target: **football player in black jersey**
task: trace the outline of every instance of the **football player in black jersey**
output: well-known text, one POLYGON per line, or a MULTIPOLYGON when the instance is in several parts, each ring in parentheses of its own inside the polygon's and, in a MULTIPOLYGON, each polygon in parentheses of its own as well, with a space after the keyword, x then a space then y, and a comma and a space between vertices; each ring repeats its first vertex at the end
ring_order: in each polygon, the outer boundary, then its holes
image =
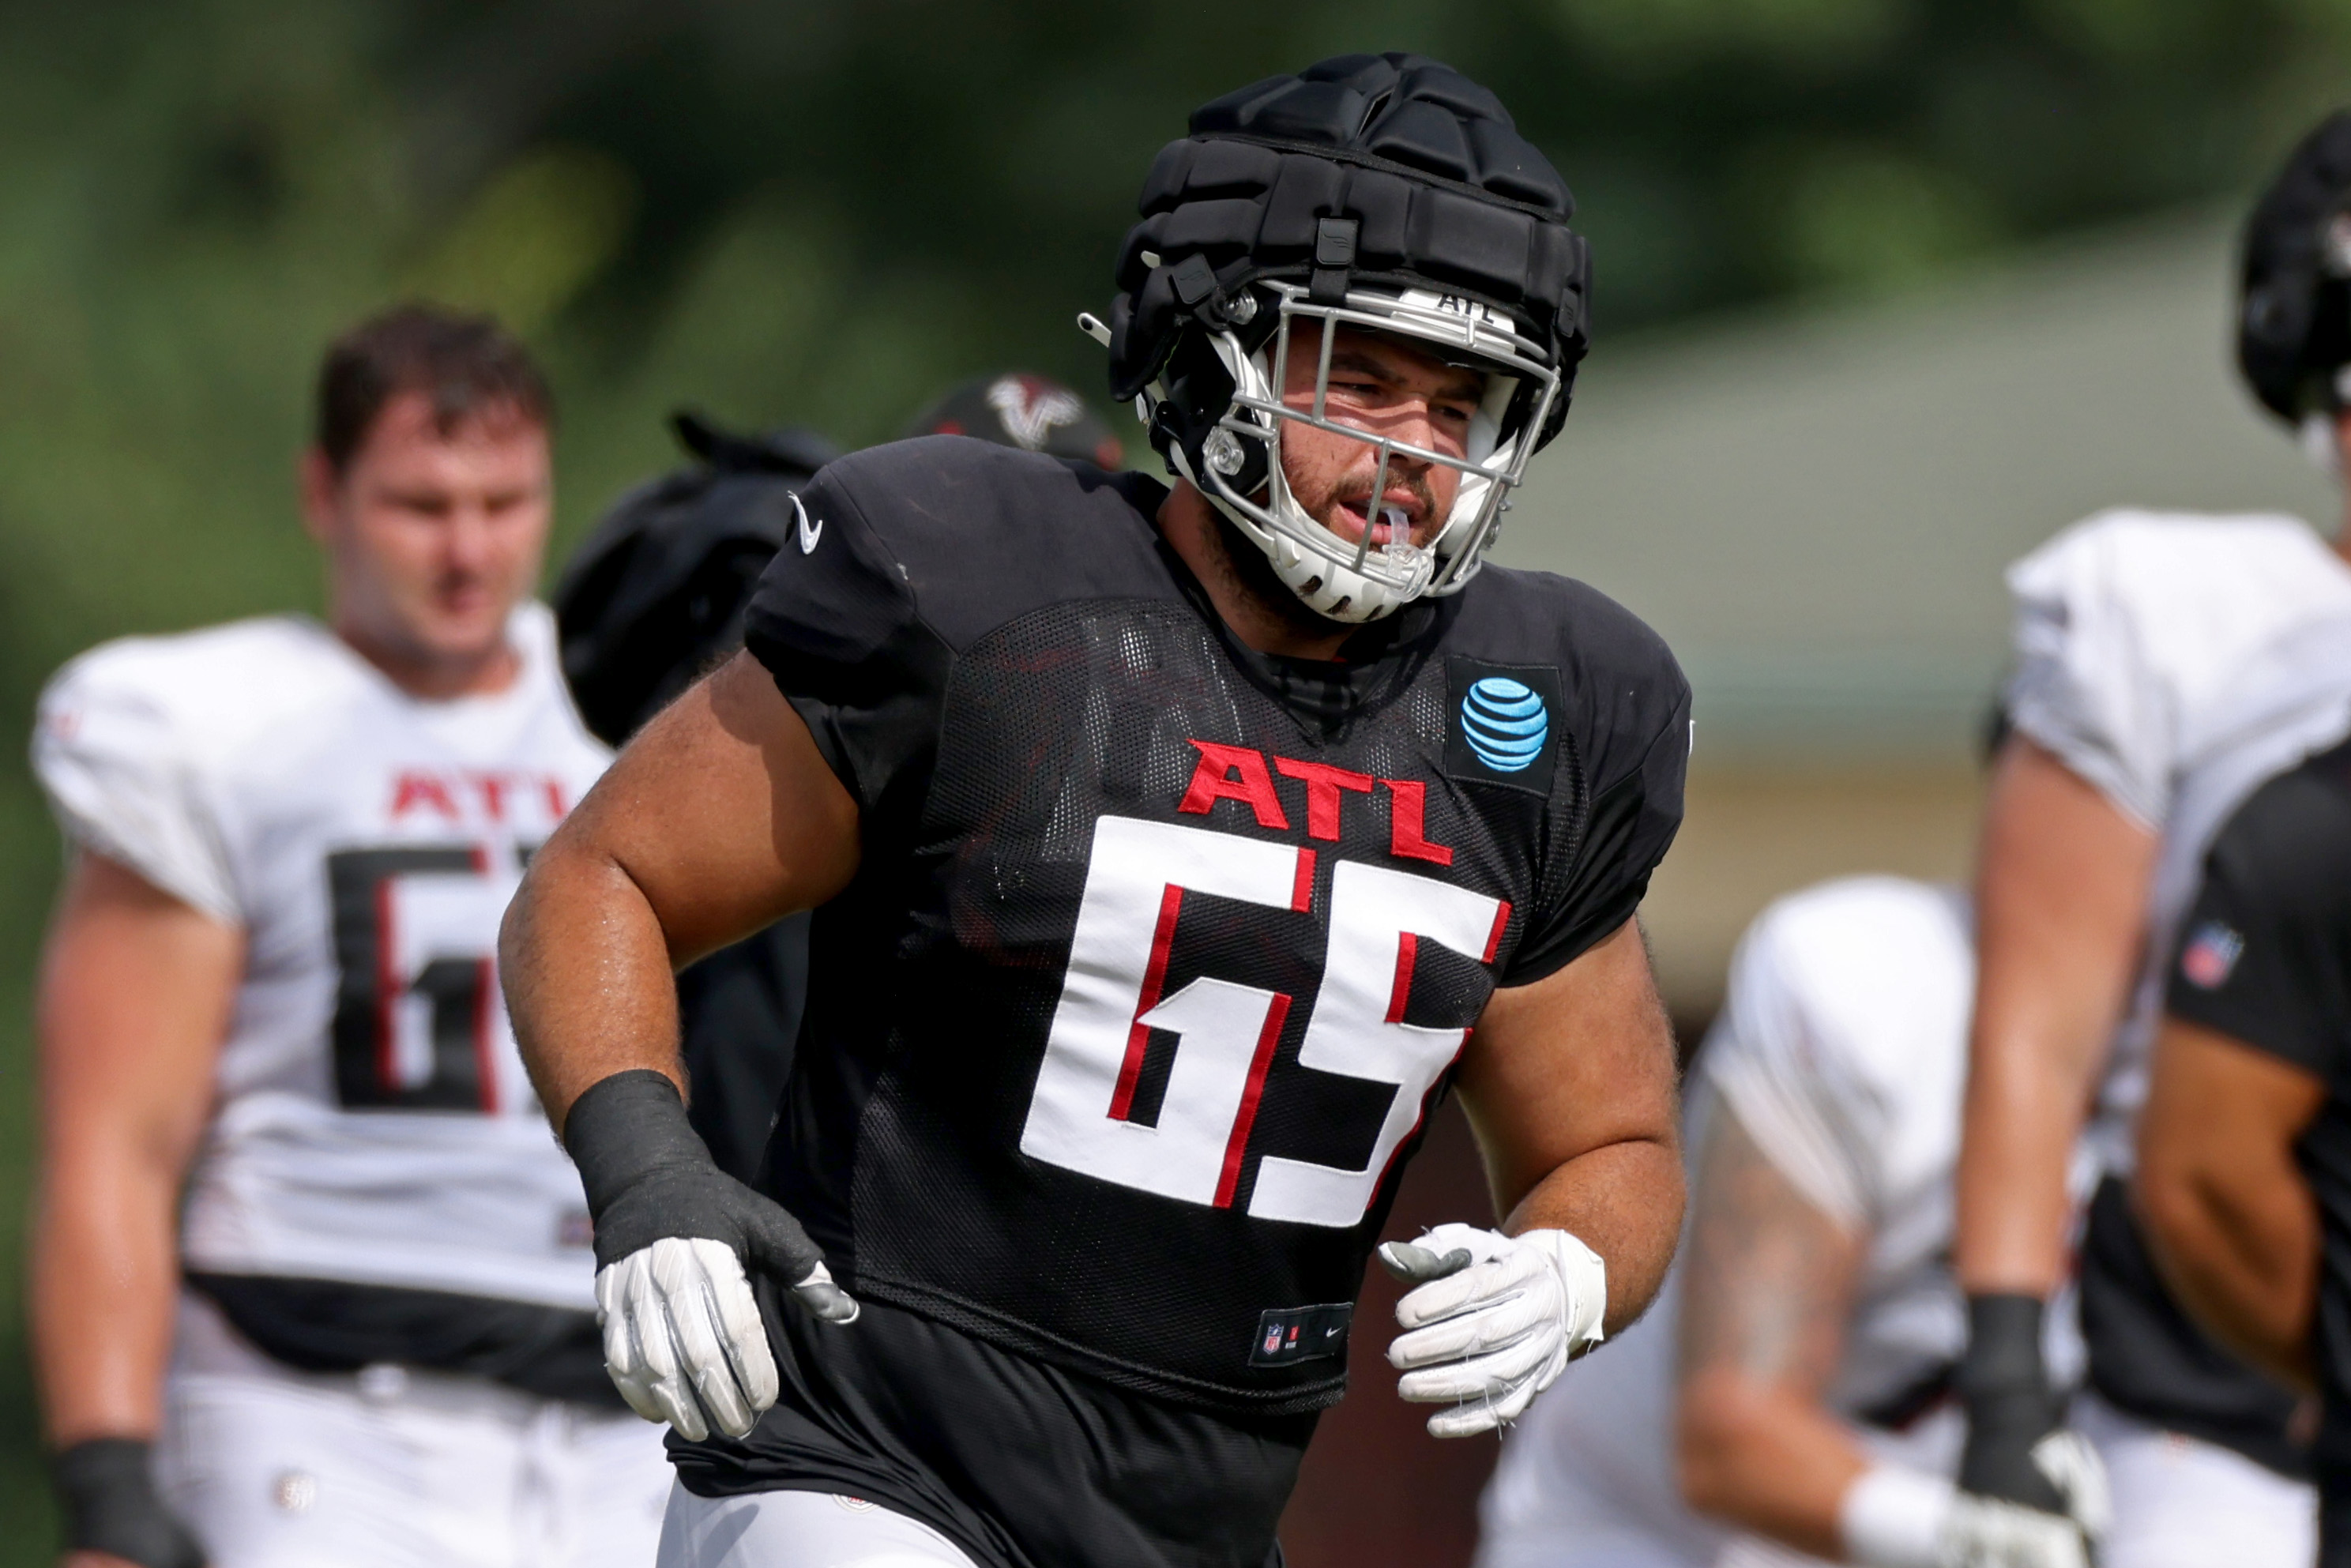
POLYGON ((746 651, 653 721, 538 856, 507 920, 506 973, 517 1029, 593 1211, 610 1368, 639 1411, 677 1429, 665 1564, 1264 1565, 1316 1413, 1341 1396, 1351 1305, 1405 1161, 1446 1089, 1459 1089, 1483 1145, 1502 1227, 1451 1224, 1384 1256, 1412 1280, 1390 1355, 1440 1437, 1491 1430, 1649 1301, 1673 1247, 1681 1208, 1671 1043, 1633 915, 1678 823, 1689 734, 1688 687, 1655 634, 1594 591, 1546 575, 1479 568, 1508 493, 1559 423, 1583 343, 1588 271, 1565 188, 1489 92, 1435 62, 1398 55, 1333 59, 1212 102, 1155 162, 1121 258, 1109 342, 1113 396, 1139 400, 1175 486, 955 437, 922 438, 843 458, 820 475, 750 608, 746 651), (692 1135, 681 1101, 670 968, 793 910, 816 909, 801 1044, 758 1191, 722 1176, 692 1135))
POLYGON ((2224 1343, 2292 1388, 2318 1393, 2321 1414, 2312 1457, 2319 1497, 2320 1568, 2351 1566, 2351 746, 2339 746, 2265 783, 2217 835, 2166 983, 2166 1011, 2139 1131, 2135 1197, 2151 1245, 2178 1298, 2224 1343))

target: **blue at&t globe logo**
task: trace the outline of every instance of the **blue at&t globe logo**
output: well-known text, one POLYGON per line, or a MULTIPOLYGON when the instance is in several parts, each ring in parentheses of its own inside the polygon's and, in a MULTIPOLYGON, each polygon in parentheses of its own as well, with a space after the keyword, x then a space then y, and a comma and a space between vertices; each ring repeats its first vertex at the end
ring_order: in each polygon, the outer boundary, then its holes
POLYGON ((1461 705, 1460 715, 1465 740, 1479 760, 1496 772, 1517 773, 1540 758, 1548 738, 1548 712, 1541 695, 1523 683, 1499 674, 1479 679, 1471 685, 1461 705))

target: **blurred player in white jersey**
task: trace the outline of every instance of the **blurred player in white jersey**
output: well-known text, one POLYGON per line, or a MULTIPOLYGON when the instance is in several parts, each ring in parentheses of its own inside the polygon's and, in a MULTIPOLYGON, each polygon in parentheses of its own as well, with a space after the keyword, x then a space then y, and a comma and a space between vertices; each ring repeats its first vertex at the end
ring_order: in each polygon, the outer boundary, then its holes
POLYGON ((549 394, 523 349, 488 320, 407 308, 363 324, 330 349, 319 381, 317 440, 301 462, 305 520, 327 559, 328 622, 287 615, 106 644, 69 664, 42 698, 33 758, 69 841, 70 862, 40 982, 44 1152, 31 1288, 37 1367, 73 1568, 602 1564, 650 1562, 669 1480, 656 1430, 622 1409, 601 1367, 585 1202, 570 1164, 550 1140, 508 1031, 493 965, 496 927, 525 862, 606 766, 563 690, 549 612, 530 601, 549 521, 549 394))
MULTIPOLYGON (((2017 727, 1996 772, 1978 873, 1980 967, 1959 1186, 1958 1271, 1970 1297, 1970 1345, 1959 1379, 1970 1418, 1962 1483, 2044 1510, 2062 1507, 2031 1452, 2066 1416, 2037 1354, 2043 1304, 2072 1270, 2077 1217, 2065 1187, 2067 1160, 2085 1120, 2103 1174, 2077 1242, 2089 1393, 2073 1410, 2111 1470, 2116 1528, 2102 1554, 2106 1568, 2208 1564, 2302 1568, 2314 1553, 2307 1443, 2314 1413, 2195 1328, 2173 1300, 2149 1255, 2126 1190, 2165 957, 2212 832, 2260 782, 2351 731, 2351 566, 2300 518, 2116 511, 2079 523, 2011 569, 2017 663, 2008 701, 2017 727)), ((2351 435, 2351 116, 2334 116, 2303 142, 2253 214, 2246 235, 2239 357, 2256 394, 2336 469, 2351 435)))
MULTIPOLYGON (((1832 1559, 1891 1568, 1988 1563, 2068 1528, 2024 1510, 1963 1495, 1954 1486, 1961 1427, 1949 1394, 1965 1322, 1947 1256, 1972 967, 1968 904, 1958 892, 1887 876, 1831 882, 1780 900, 1751 925, 1735 957, 1725 1010, 1699 1055, 1691 1101, 1692 1208, 1683 1253, 1652 1312, 1607 1355, 1575 1364, 1510 1435, 1484 1502, 1479 1568, 1675 1568, 1832 1559)), ((2052 1362, 2079 1366, 2069 1320, 2052 1320, 2052 1362)))

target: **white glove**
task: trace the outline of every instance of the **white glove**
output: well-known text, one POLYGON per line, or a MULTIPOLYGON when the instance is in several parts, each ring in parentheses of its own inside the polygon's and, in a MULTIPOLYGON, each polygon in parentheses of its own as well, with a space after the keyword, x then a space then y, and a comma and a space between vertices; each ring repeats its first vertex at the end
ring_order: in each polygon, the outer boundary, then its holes
POLYGON ((1405 1372, 1397 1391, 1406 1401, 1456 1406, 1430 1416, 1427 1429, 1437 1437, 1463 1437, 1495 1429, 1517 1418, 1573 1360, 1601 1341, 1606 1298, 1604 1261, 1576 1238, 1560 1229, 1534 1229, 1516 1237, 1460 1223, 1438 1225, 1414 1242, 1387 1242, 1378 1249, 1384 1264, 1399 1278, 1418 1284, 1397 1303, 1396 1318, 1405 1330, 1387 1352, 1391 1364, 1405 1372))
POLYGON ((664 1237, 598 1270, 595 1286, 608 1371, 625 1401, 643 1418, 667 1423, 690 1441, 706 1438, 711 1422, 727 1437, 744 1437, 779 1395, 778 1376, 756 1301, 736 1252, 723 1241, 664 1237))
POLYGON ((2104 1469, 2087 1442, 2070 1430, 2059 1429, 2034 1446, 2032 1458, 2068 1502, 2069 1514, 2061 1515, 1960 1490, 1949 1480, 1886 1464, 1865 1473, 1847 1491, 1840 1506, 1840 1531, 1847 1558, 1864 1568, 2088 1568, 2090 1547, 2110 1522, 2104 1469))
POLYGON ((2074 1521, 2003 1500, 1958 1493, 1944 1525, 1932 1568, 2088 1568, 2088 1542, 2074 1521))
POLYGON ((2042 1438, 2030 1451, 2032 1461, 2051 1481, 2064 1500, 2071 1520, 2093 1544, 2104 1537, 2112 1525, 2111 1494, 2104 1464, 2093 1445, 2076 1430, 2062 1427, 2042 1438))
POLYGON ((857 1319, 858 1304, 833 1282, 820 1250, 785 1208, 719 1171, 693 1129, 676 1084, 661 1072, 636 1068, 603 1078, 577 1098, 567 1116, 563 1142, 579 1167, 594 1226, 598 1312, 609 1374, 630 1406, 649 1420, 666 1422, 688 1440, 746 1435, 779 1395, 778 1375, 744 1264, 790 1290, 791 1299, 825 1322, 846 1324, 857 1319))

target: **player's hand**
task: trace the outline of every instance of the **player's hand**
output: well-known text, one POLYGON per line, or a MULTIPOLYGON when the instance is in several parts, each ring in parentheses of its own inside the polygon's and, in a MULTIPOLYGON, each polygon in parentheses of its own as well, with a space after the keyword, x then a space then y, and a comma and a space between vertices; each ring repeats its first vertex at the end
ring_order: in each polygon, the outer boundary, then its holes
MULTIPOLYGON (((1972 1392, 1966 1398, 1969 1424, 1959 1483, 1965 1491, 2052 1514, 2067 1513, 2066 1500, 2049 1467, 2039 1462, 2044 1445, 2065 1437, 2087 1449, 2062 1423, 2062 1401, 2043 1388, 2020 1386, 1972 1392)), ((2047 1450, 2053 1456, 2071 1452, 2070 1446, 2047 1450)), ((2070 1476, 2078 1468, 2067 1460, 2063 1472, 2070 1476)))
POLYGON ((2105 1479, 2102 1465, 2085 1439, 2069 1430, 2052 1433, 2034 1451, 2034 1462, 2055 1485, 2065 1507, 2057 1514, 1964 1491, 1958 1492, 1939 1537, 1934 1568, 2089 1568, 2092 1549, 2109 1523, 2105 1479))
POLYGON ((2093 1550, 2111 1522, 2110 1499, 2104 1465, 2090 1444, 2078 1433, 2062 1427, 2047 1431, 2024 1451, 2024 1462, 2048 1503, 2025 1503, 1970 1490, 1958 1490, 1939 1535, 1936 1556, 1923 1568, 2087 1568, 2093 1550))
POLYGON ((1982 1536, 1970 1556, 1945 1554, 1942 1564, 2083 1564, 2109 1523, 2110 1505, 2104 1468, 2088 1441, 2064 1425, 2064 1401, 2051 1386, 2042 1358, 2044 1304, 2028 1294, 1986 1293, 1969 1298, 1970 1342, 1956 1378, 1969 1422, 1958 1482, 1962 1505, 1953 1520, 1974 1519, 1982 1536), (2053 1542, 2071 1540, 2070 1556, 2053 1542))
POLYGON ((1427 1429, 1439 1438, 1487 1432, 1517 1418, 1572 1359, 1600 1341, 1606 1298, 1604 1264, 1596 1253, 1564 1230, 1534 1229, 1517 1237, 1461 1224, 1445 1224, 1412 1242, 1390 1242, 1379 1248, 1382 1261, 1395 1276, 1417 1285, 1399 1301, 1395 1313, 1405 1332, 1389 1346, 1388 1360, 1405 1373, 1397 1390, 1406 1401, 1455 1406, 1430 1416, 1427 1429))
POLYGON ((639 1070, 603 1079, 580 1096, 567 1117, 563 1138, 581 1173, 594 1225, 598 1305, 609 1375, 631 1407, 648 1419, 666 1422, 689 1439, 745 1436, 778 1396, 780 1382, 746 1267, 776 1279, 818 1316, 841 1324, 855 1320, 859 1306, 832 1280, 820 1251, 788 1211, 718 1169, 691 1126, 675 1086, 661 1073, 639 1070))
POLYGON ((1970 1341, 1956 1378, 1969 1422, 1958 1483, 1962 1493, 2053 1516, 2093 1542, 2106 1529, 2109 1507, 2104 1468, 2087 1441, 2064 1426, 2064 1402, 2051 1386, 2041 1354, 2045 1308, 2038 1299, 2023 1294, 1985 1293, 1969 1298, 1970 1341))
POLYGON ((2105 1478, 2095 1454, 2076 1434, 2060 1431, 2044 1439, 2032 1461, 2063 1499, 2063 1510, 2052 1511, 1964 1491, 1949 1479, 1893 1465, 1874 1466, 1847 1490, 1839 1508, 1839 1531, 1845 1558, 1862 1568, 2088 1568, 2094 1546, 2108 1522, 2105 1478))
POLYGON ((204 1568, 205 1553, 193 1536, 165 1503, 152 1478, 150 1442, 137 1437, 101 1437, 77 1443, 54 1455, 50 1462, 68 1549, 61 1558, 62 1568, 204 1568))

